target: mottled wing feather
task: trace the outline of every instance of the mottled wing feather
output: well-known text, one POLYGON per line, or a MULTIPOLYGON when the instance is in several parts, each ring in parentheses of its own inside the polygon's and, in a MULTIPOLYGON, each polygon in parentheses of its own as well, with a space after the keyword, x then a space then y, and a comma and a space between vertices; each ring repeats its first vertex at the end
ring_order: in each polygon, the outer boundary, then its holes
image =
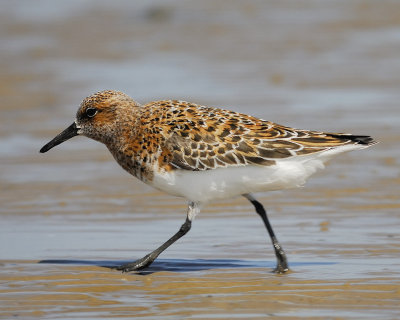
POLYGON ((277 160, 295 156, 318 152, 326 149, 332 146, 332 141, 326 142, 322 147, 320 142, 316 145, 310 146, 310 143, 304 145, 300 142, 273 138, 271 132, 267 132, 268 138, 265 138, 261 133, 253 137, 249 137, 237 135, 226 136, 223 141, 216 136, 213 138, 209 136, 206 140, 195 141, 192 134, 186 137, 182 137, 179 133, 174 133, 167 141, 166 145, 171 153, 170 164, 175 168, 195 171, 213 169, 220 167, 249 165, 249 164, 266 166, 275 164, 277 160))
POLYGON ((316 153, 350 143, 356 143, 351 135, 339 134, 333 134, 303 130, 298 130, 286 127, 253 117, 230 111, 200 106, 177 101, 168 101, 169 106, 174 113, 174 120, 168 122, 170 136, 164 144, 169 155, 169 164, 176 169, 199 171, 231 166, 258 165, 265 166, 272 165, 282 159, 316 153), (175 112, 177 104, 180 112, 175 112))

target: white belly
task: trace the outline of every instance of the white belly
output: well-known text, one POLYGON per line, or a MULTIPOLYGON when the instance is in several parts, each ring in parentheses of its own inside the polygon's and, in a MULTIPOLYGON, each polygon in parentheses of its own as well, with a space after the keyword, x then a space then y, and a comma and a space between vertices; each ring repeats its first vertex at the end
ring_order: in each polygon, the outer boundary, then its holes
POLYGON ((179 170, 159 175, 155 174, 152 184, 155 188, 159 189, 173 195, 183 197, 191 201, 202 202, 208 202, 220 199, 230 198, 245 194, 298 187, 304 184, 307 178, 317 170, 324 167, 322 161, 315 160, 306 164, 297 163, 293 161, 283 161, 273 166, 264 167, 258 166, 249 166, 222 168, 204 171, 193 171, 179 170))
POLYGON ((154 172, 154 179, 150 184, 154 187, 170 194, 186 198, 190 201, 199 202, 208 202, 216 200, 230 198, 246 194, 299 187, 303 185, 309 177, 319 169, 324 169, 324 163, 336 154, 360 148, 360 146, 350 145, 315 154, 308 156, 299 156, 277 161, 276 165, 270 166, 259 166, 251 165, 235 167, 220 168, 211 170, 201 171, 176 170, 171 172, 167 172, 162 174, 154 172))

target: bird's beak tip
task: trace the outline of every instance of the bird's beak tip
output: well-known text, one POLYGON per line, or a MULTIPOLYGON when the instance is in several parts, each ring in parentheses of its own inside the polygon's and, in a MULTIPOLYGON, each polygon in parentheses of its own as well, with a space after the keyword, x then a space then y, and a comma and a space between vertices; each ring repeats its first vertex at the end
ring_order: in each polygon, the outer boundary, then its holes
POLYGON ((75 122, 72 124, 49 142, 45 145, 39 150, 40 153, 44 153, 48 151, 54 147, 71 138, 79 134, 78 132, 79 128, 77 127, 75 122))

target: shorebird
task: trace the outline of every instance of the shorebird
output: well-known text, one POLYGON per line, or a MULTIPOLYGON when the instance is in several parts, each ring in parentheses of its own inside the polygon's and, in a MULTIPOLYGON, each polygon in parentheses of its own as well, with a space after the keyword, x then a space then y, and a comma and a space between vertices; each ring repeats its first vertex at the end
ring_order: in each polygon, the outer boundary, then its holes
POLYGON ((241 113, 175 100, 154 101, 142 106, 125 94, 118 91, 109 90, 96 93, 84 99, 77 112, 75 122, 40 149, 41 154, 74 136, 82 135, 105 144, 117 162, 129 173, 155 188, 188 200, 188 207, 186 219, 180 229, 172 237, 159 247, 144 257, 133 262, 120 265, 116 269, 127 272, 146 268, 166 249, 190 230, 193 219, 200 211, 202 205, 214 201, 239 196, 243 196, 249 200, 264 223, 270 237, 277 260, 275 272, 283 273, 289 270, 286 254, 278 241, 262 204, 254 197, 253 193, 292 188, 302 186, 311 175, 323 167, 328 160, 341 153, 365 148, 375 143, 370 136, 300 130, 284 126, 241 113))

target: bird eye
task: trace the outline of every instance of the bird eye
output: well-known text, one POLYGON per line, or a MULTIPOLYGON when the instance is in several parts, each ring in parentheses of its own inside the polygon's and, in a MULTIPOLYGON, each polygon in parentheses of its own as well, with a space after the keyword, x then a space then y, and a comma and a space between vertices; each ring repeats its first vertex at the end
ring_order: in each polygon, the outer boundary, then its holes
POLYGON ((97 109, 95 108, 90 108, 86 109, 86 115, 90 118, 94 117, 97 113, 97 109))

